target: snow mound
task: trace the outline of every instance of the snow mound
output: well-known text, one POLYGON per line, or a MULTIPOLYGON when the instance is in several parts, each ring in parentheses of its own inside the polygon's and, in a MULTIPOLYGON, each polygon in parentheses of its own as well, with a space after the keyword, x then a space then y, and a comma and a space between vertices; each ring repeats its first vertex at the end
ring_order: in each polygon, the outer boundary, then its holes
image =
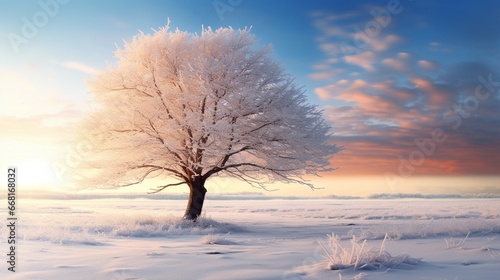
POLYGON ((65 215, 60 215, 58 219, 45 219, 41 217, 26 222, 19 230, 19 237, 26 240, 42 240, 60 244, 77 243, 84 245, 106 245, 105 239, 110 237, 137 238, 167 237, 171 236, 191 234, 192 235, 225 234, 229 232, 242 232, 243 228, 227 223, 222 223, 206 217, 201 217, 195 222, 187 220, 174 216, 147 215, 143 214, 130 215, 109 214, 100 216, 94 215, 89 215, 87 219, 70 217, 65 215))
POLYGON ((237 243, 227 239, 227 236, 230 234, 228 233, 222 236, 218 234, 211 234, 204 236, 201 238, 201 242, 202 244, 215 245, 236 245, 237 243))
POLYGON ((142 238, 153 237, 161 237, 173 235, 192 234, 210 234, 225 233, 233 231, 241 231, 240 227, 226 223, 220 223, 210 218, 202 217, 195 222, 175 217, 152 217, 137 217, 134 219, 128 219, 114 226, 111 232, 111 236, 136 237, 142 238))
POLYGON ((383 239, 385 235, 388 235, 389 239, 396 240, 425 238, 436 237, 462 237, 468 234, 479 235, 500 234, 500 224, 498 219, 472 218, 464 218, 460 219, 456 218, 454 219, 444 220, 411 220, 409 219, 404 222, 391 223, 389 222, 374 226, 362 225, 352 228, 343 238, 350 238, 356 236, 362 239, 383 239))

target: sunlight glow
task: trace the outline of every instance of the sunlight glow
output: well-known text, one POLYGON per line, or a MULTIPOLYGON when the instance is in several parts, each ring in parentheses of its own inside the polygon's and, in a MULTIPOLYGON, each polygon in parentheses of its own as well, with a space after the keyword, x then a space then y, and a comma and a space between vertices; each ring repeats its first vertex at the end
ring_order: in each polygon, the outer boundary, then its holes
POLYGON ((53 170, 48 162, 44 160, 40 159, 31 159, 20 162, 17 167, 18 169, 19 185, 23 187, 25 186, 31 188, 41 188, 48 187, 54 185, 57 181, 56 177, 53 170))

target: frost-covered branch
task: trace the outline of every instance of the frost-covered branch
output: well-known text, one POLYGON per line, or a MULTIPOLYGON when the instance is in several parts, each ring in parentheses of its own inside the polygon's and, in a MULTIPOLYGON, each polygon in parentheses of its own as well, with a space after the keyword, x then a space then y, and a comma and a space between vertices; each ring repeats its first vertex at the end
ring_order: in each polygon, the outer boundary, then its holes
MULTIPOLYGON (((200 35, 177 30, 172 32, 166 27, 150 35, 141 33, 116 52, 118 63, 98 75, 89 83, 97 106, 91 121, 87 121, 81 134, 93 144, 92 153, 85 157, 88 177, 93 177, 89 185, 107 187, 144 183, 155 174, 174 177, 191 186, 196 178, 207 179, 216 175, 225 175, 238 178, 254 186, 262 187, 267 180, 312 185, 302 180, 302 176, 330 170, 330 157, 342 149, 331 143, 330 126, 326 123, 317 107, 309 104, 302 88, 296 86, 294 81, 270 56, 270 47, 256 48, 254 37, 248 30, 234 30, 230 28, 204 29, 200 35)), ((177 183, 156 188, 160 191, 177 183)))

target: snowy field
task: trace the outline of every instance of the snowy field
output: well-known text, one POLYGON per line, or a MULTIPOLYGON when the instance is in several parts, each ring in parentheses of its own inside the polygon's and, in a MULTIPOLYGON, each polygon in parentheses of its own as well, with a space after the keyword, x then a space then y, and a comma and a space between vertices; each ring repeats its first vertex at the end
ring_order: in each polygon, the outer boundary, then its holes
MULTIPOLYGON (((500 279, 500 199, 423 199, 237 200, 213 200, 209 197, 204 209, 205 215, 197 224, 179 219, 186 204, 185 200, 123 199, 54 200, 42 199, 23 199, 18 202, 18 259, 16 273, 9 272, 4 261, 0 274, 0 279, 254 279, 449 279, 500 279)), ((2 238, 0 245, 2 255, 7 247, 6 238, 2 238)), ((1 225, 2 236, 7 236, 6 227, 1 225)))

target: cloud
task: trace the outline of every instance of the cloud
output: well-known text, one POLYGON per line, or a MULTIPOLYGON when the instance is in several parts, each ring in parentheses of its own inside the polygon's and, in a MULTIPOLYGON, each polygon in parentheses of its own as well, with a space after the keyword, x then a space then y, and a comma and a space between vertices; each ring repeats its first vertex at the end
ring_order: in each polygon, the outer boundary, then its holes
MULTIPOLYGON (((453 52, 458 49, 448 37, 443 41, 435 41, 432 37, 414 36, 403 36, 419 31, 413 27, 389 26, 373 36, 358 28, 370 20, 369 13, 351 14, 347 17, 338 17, 333 13, 321 12, 313 19, 319 31, 318 45, 325 55, 323 60, 315 64, 311 79, 323 81, 324 85, 316 87, 314 92, 325 104, 325 114, 332 125, 335 143, 347 148, 334 159, 334 166, 341 168, 335 174, 342 175, 383 175, 388 172, 398 174, 402 165, 409 165, 411 175, 498 175, 499 157, 495 157, 500 141, 500 75, 497 68, 483 63, 489 59, 480 59, 483 50, 467 50, 452 55, 452 50, 447 46, 453 46, 453 52), (477 61, 460 61, 465 57, 471 57, 477 61), (443 138, 437 142, 436 135, 443 138)), ((428 29, 435 23, 429 21, 428 29)), ((398 17, 402 22, 409 19, 398 17)))
POLYGON ((347 63, 351 64, 356 65, 370 71, 374 70, 374 69, 373 65, 376 60, 376 56, 374 52, 368 51, 361 53, 360 54, 347 56, 344 58, 347 63))
POLYGON ((22 118, 12 117, 0 117, 0 126, 4 132, 0 136, 0 153, 3 155, 0 158, 0 166, 6 166, 19 163, 19 162, 31 159, 43 159, 49 161, 58 161, 62 155, 66 152, 65 148, 71 141, 71 125, 61 126, 53 126, 46 123, 47 118, 52 116, 43 117, 37 116, 35 117, 22 118))
POLYGON ((92 67, 79 62, 73 61, 66 61, 68 62, 63 62, 61 65, 69 69, 76 70, 82 72, 86 74, 93 75, 97 74, 100 71, 92 67))
POLYGON ((345 72, 344 68, 337 67, 333 66, 339 62, 337 59, 331 58, 333 59, 329 59, 323 63, 313 65, 313 68, 316 72, 309 75, 310 78, 314 80, 331 80, 340 74, 344 73, 345 72))
POLYGON ((422 69, 429 70, 436 70, 438 68, 438 64, 434 62, 426 60, 420 60, 419 62, 418 60, 418 64, 422 69))
POLYGON ((359 79, 334 83, 316 90, 324 98, 340 101, 345 105, 327 106, 326 113, 333 126, 336 142, 348 148, 336 158, 335 164, 341 167, 339 174, 384 174, 389 171, 397 175, 399 166, 414 160, 412 175, 487 175, 498 174, 500 158, 492 156, 500 144, 500 97, 498 93, 500 89, 500 75, 485 65, 478 63, 471 63, 463 65, 454 65, 442 77, 434 79, 422 76, 407 77, 406 82, 398 83, 392 79, 374 82, 359 79), (479 100, 487 94, 477 95, 474 89, 488 81, 497 82, 488 98, 479 100), (435 129, 442 131, 445 141, 439 143, 432 139, 435 129), (417 154, 424 158, 411 159, 417 154))
MULTIPOLYGON (((3 86, 8 85, 12 87, 13 88, 18 88, 20 92, 21 91, 33 91, 37 89, 32 85, 32 84, 27 81, 25 77, 17 73, 18 72, 0 70, 0 81, 3 86)), ((4 92, 8 92, 7 90, 4 92)))
POLYGON ((382 64, 383 64, 395 70, 399 71, 403 71, 407 69, 407 67, 404 61, 395 59, 393 58, 387 58, 383 60, 382 59, 382 64))
POLYGON ((41 85, 37 87, 36 84, 40 84, 40 78, 37 73, 25 73, 22 75, 16 72, 10 71, 4 71, 0 70, 0 83, 2 88, 2 92, 9 93, 1 95, 0 110, 0 117, 5 116, 21 118, 26 118, 43 115, 56 114, 75 106, 74 102, 58 90, 57 86, 47 87, 41 85))
POLYGON ((426 101, 422 104, 431 109, 435 109, 446 108, 444 107, 454 103, 453 102, 456 94, 456 89, 449 85, 434 82, 434 81, 428 78, 422 77, 413 77, 409 79, 412 84, 416 86, 416 90, 422 93, 422 98, 426 101))
POLYGON ((318 73, 314 73, 309 75, 310 78, 314 80, 328 80, 332 78, 334 78, 333 77, 332 73, 324 72, 320 72, 318 73))
MULTIPOLYGON (((388 35, 380 39, 380 36, 374 37, 368 37, 368 39, 366 39, 367 42, 374 51, 381 52, 389 49, 394 43, 398 42, 402 39, 401 38, 395 35, 388 35)), ((355 37, 360 34, 358 34, 354 35, 354 39, 355 37)))
MULTIPOLYGON (((310 14, 314 20, 313 24, 322 34, 317 38, 319 42, 331 42, 329 49, 331 50, 336 49, 336 53, 346 53, 343 49, 346 45, 358 49, 357 54, 360 51, 371 51, 380 52, 389 49, 391 45, 401 40, 401 38, 393 34, 382 34, 382 30, 387 26, 385 24, 382 28, 379 24, 379 29, 375 30, 366 27, 368 23, 374 19, 365 17, 375 10, 381 7, 364 7, 365 12, 358 12, 334 13, 321 11, 310 14), (351 28, 343 28, 348 25, 351 28)), ((377 23, 385 20, 377 17, 377 23)))

